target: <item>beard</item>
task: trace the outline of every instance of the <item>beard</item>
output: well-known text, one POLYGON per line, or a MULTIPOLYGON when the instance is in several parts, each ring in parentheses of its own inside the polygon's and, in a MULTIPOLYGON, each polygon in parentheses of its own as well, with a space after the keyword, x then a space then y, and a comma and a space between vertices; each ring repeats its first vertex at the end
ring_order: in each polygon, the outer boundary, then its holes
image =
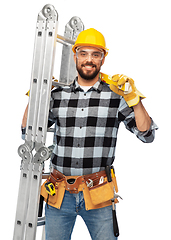
POLYGON ((92 80, 99 74, 101 66, 101 63, 99 67, 91 62, 86 62, 85 64, 81 64, 81 67, 78 66, 78 62, 77 60, 76 67, 76 68, 78 72, 81 77, 82 78, 86 80, 92 80), (94 70, 93 72, 89 73, 87 72, 86 74, 83 70, 84 65, 85 66, 92 66, 94 70))

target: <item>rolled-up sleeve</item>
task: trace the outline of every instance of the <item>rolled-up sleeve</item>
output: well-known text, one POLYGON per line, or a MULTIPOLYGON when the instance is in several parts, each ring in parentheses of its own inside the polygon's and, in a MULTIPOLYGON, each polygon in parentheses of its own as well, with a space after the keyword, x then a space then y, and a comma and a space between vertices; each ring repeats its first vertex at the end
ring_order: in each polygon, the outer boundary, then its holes
POLYGON ((148 143, 153 142, 153 141, 155 138, 155 130, 159 129, 158 128, 156 124, 154 122, 152 118, 151 119, 151 125, 149 129, 149 130, 143 132, 139 131, 137 127, 134 127, 132 130, 135 135, 142 141, 146 143, 148 143))
POLYGON ((145 143, 150 143, 154 141, 155 137, 155 130, 159 129, 158 128, 158 127, 155 123, 151 117, 151 123, 150 128, 146 131, 143 132, 138 130, 137 126, 136 125, 135 116, 133 108, 128 107, 128 106, 124 99, 122 99, 118 115, 120 120, 124 122, 126 129, 128 129, 128 130, 136 135, 138 139, 145 143))

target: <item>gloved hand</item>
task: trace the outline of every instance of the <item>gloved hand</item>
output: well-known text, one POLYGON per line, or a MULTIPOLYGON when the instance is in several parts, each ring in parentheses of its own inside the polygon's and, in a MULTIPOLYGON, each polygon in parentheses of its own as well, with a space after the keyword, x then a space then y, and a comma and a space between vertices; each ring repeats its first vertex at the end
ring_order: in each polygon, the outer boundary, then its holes
POLYGON ((129 107, 131 107, 138 104, 140 100, 145 98, 145 96, 137 90, 135 86, 134 81, 133 79, 126 76, 127 75, 119 74, 115 74, 117 75, 113 75, 110 82, 110 89, 114 92, 122 96, 123 96, 129 107))

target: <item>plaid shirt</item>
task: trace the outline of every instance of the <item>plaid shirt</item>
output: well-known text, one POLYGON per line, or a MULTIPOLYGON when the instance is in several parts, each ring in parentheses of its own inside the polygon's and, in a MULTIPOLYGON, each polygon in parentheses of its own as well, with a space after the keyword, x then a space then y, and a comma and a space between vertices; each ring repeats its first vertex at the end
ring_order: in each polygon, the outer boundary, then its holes
POLYGON ((140 132, 136 127, 135 118, 133 108, 129 108, 123 97, 122 97, 111 91, 108 85, 100 80, 86 92, 83 91, 76 80, 69 86, 56 88, 56 89, 52 91, 50 105, 49 126, 56 122, 57 127, 56 130, 56 145, 51 160, 54 168, 66 175, 84 175, 104 170, 106 165, 112 165, 115 157, 115 151, 119 124, 123 121, 127 129, 133 133, 142 141, 148 143, 154 140, 156 126, 153 120, 149 130, 145 132, 140 132))

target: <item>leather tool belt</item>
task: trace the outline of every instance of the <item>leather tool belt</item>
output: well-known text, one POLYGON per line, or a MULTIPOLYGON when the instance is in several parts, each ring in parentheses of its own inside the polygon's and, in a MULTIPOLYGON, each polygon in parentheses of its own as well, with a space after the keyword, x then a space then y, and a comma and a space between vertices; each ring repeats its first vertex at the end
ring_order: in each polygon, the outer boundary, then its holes
MULTIPOLYGON (((59 209, 60 209, 63 199, 66 190, 73 194, 79 193, 77 192, 83 191, 85 203, 86 210, 100 208, 111 205, 111 200, 114 196, 114 192, 113 189, 115 186, 115 191, 118 192, 118 189, 115 174, 112 178, 112 182, 108 183, 106 173, 105 171, 101 171, 96 173, 80 176, 66 176, 64 175, 60 172, 55 169, 54 168, 46 182, 42 185, 41 191, 41 195, 43 196, 46 203, 48 198, 48 204, 59 209), (53 196, 48 195, 44 186, 47 181, 52 182, 55 187, 56 194, 53 196)), ((118 202, 116 198, 115 202, 118 202)))

